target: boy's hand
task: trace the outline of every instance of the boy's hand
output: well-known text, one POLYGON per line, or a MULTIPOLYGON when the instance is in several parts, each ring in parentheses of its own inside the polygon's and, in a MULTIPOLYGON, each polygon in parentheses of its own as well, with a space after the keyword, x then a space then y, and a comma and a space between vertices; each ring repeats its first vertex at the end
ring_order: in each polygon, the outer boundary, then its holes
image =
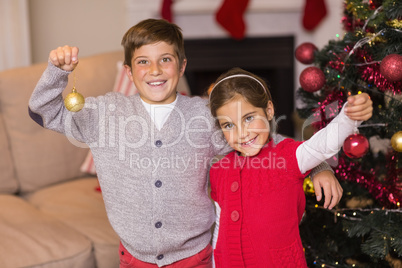
POLYGON ((371 118, 373 109, 372 104, 372 102, 368 94, 364 93, 356 95, 352 96, 350 96, 347 100, 348 102, 345 108, 345 113, 350 119, 358 121, 365 121, 371 118))
POLYGON ((56 48, 58 49, 52 50, 49 54, 49 61, 54 65, 65 71, 73 71, 77 65, 78 63, 78 54, 79 50, 78 47, 72 47, 65 45, 67 46, 61 47, 56 48))
POLYGON ((322 188, 325 196, 324 208, 332 209, 336 205, 338 204, 343 194, 343 190, 337 179, 331 171, 325 170, 315 175, 313 179, 313 183, 317 200, 319 202, 322 198, 322 188))

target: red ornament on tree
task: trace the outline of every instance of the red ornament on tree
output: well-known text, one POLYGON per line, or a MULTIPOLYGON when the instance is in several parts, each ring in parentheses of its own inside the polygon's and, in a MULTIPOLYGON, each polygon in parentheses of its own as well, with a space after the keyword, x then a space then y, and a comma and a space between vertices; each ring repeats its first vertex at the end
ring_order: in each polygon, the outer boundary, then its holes
POLYGON ((347 137, 344 142, 343 146, 343 150, 348 157, 353 158, 360 158, 366 154, 369 148, 369 143, 367 139, 364 135, 356 133, 357 134, 352 134, 347 137))
POLYGON ((307 42, 305 43, 303 43, 296 48, 295 53, 295 58, 300 62, 304 64, 309 64, 313 63, 314 59, 314 53, 318 50, 316 46, 314 44, 307 42))
POLYGON ((392 82, 396 82, 402 80, 402 56, 397 54, 390 54, 383 58, 380 65, 380 71, 383 76, 388 80, 392 82))
POLYGON ((325 76, 321 69, 320 69, 316 67, 309 67, 302 71, 302 72, 299 78, 299 81, 301 86, 305 91, 310 92, 314 92, 319 90, 324 86, 325 82, 325 76))

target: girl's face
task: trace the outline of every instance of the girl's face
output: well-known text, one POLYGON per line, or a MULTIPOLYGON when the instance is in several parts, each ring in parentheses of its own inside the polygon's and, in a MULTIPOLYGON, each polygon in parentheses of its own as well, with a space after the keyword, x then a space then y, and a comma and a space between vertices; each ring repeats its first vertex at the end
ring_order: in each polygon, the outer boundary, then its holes
POLYGON ((126 72, 130 79, 135 85, 143 101, 152 104, 165 104, 172 103, 176 98, 176 89, 179 79, 184 73, 186 63, 185 59, 180 69, 180 66, 179 62, 173 46, 165 42, 157 42, 159 43, 144 45, 135 50, 131 62, 132 68, 125 66, 126 72))
POLYGON ((242 96, 238 95, 217 110, 217 118, 226 140, 232 148, 241 153, 242 156, 252 156, 257 155, 263 146, 268 142, 270 129, 269 122, 274 116, 274 110, 272 102, 269 101, 266 112, 266 114, 263 109, 254 106, 245 100, 242 96))

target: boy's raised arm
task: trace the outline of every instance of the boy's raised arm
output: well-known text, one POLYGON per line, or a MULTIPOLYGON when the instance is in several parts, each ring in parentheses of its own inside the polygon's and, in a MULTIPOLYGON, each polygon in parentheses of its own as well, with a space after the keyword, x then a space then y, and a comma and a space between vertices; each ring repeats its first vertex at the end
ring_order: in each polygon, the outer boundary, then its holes
MULTIPOLYGON (((74 113, 70 112, 65 108, 62 93, 67 85, 69 75, 78 64, 78 48, 74 47, 64 46, 51 51, 49 54, 49 60, 48 65, 38 82, 30 98, 28 108, 30 117, 41 126, 64 134, 81 142, 85 142, 86 137, 90 131, 78 127, 75 122, 77 116, 82 118, 94 116, 89 109, 84 109, 79 113, 74 113)), ((91 118, 94 120, 97 118, 91 118)))

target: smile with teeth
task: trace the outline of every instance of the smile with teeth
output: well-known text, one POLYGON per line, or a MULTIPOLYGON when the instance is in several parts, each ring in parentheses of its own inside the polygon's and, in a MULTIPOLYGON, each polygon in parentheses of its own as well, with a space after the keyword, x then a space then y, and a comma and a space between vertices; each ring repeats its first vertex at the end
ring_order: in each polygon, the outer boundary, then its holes
POLYGON ((255 141, 258 136, 257 136, 252 139, 244 143, 241 143, 242 146, 246 146, 253 143, 255 141))
POLYGON ((165 83, 167 81, 157 81, 155 82, 149 82, 148 84, 152 86, 159 86, 165 83))

